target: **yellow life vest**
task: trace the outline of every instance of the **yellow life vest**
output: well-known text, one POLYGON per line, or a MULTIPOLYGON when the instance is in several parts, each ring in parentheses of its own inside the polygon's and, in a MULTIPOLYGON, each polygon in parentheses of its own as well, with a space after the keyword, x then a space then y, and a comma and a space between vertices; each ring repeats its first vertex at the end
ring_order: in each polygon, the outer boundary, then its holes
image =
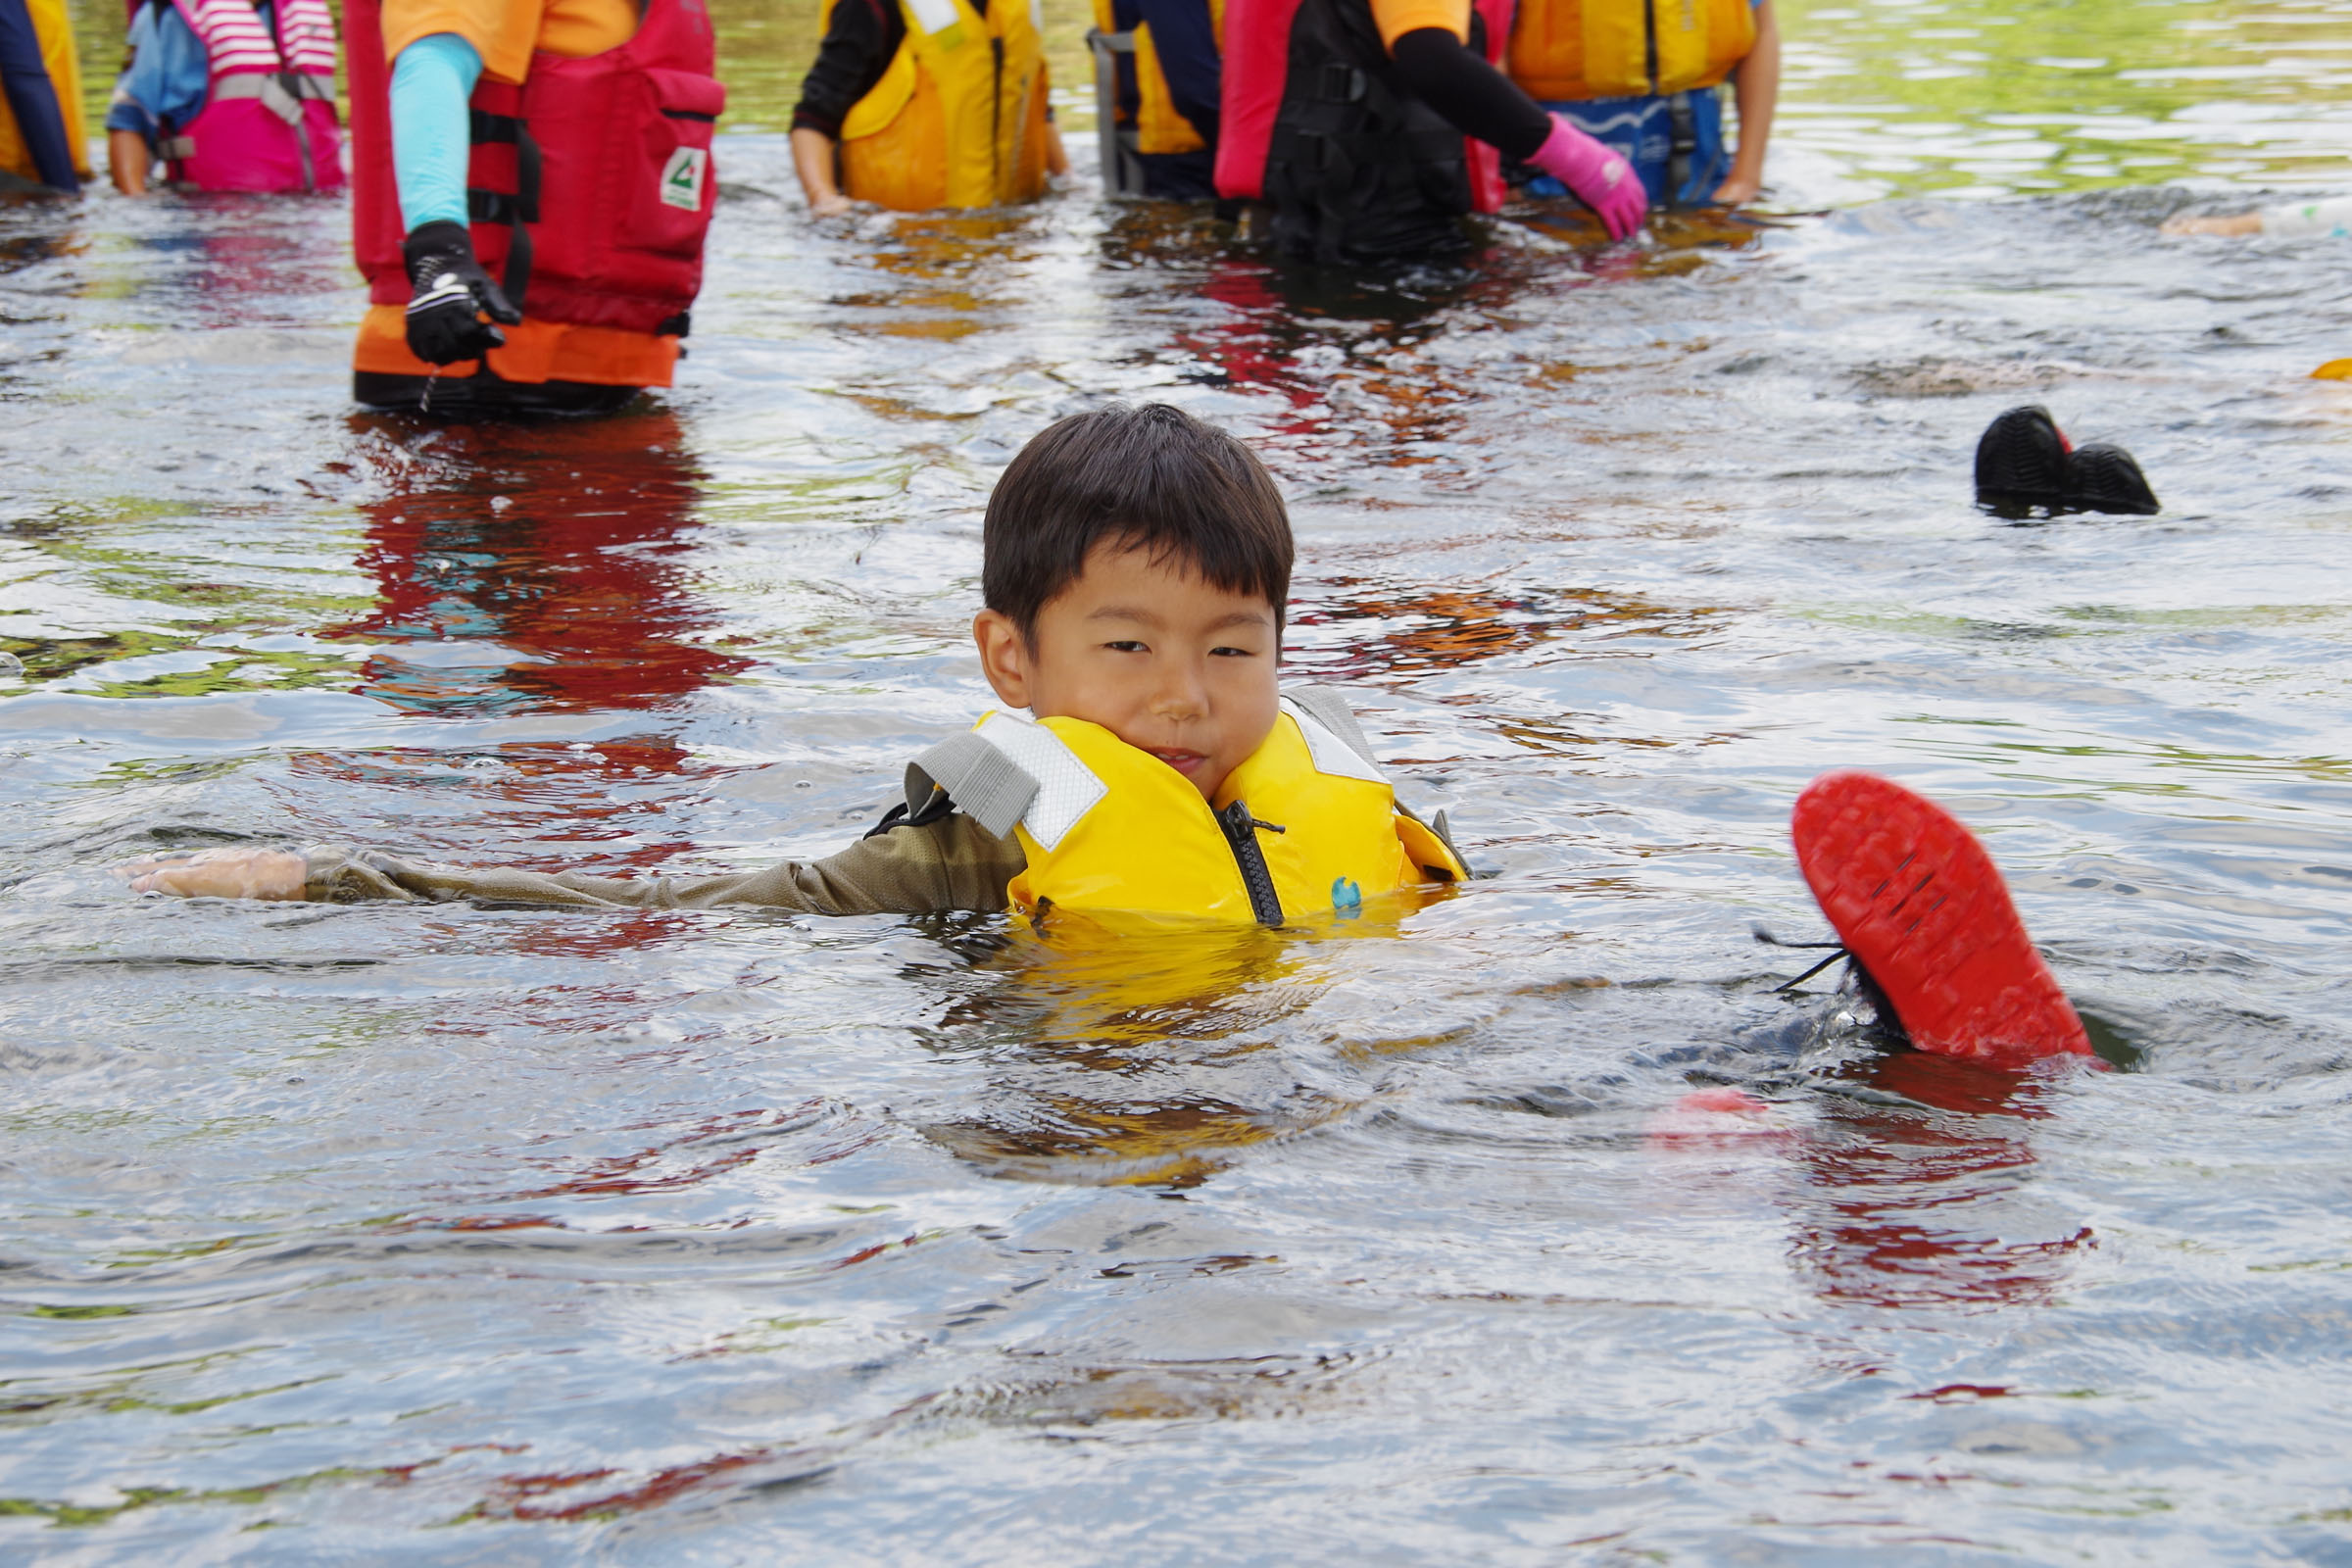
POLYGON ((1002 760, 966 749, 959 764, 953 742, 918 760, 909 785, 939 783, 986 828, 1014 833, 1029 861, 1007 890, 1013 911, 1036 918, 1054 909, 1161 921, 1275 926, 1321 916, 1357 914, 1367 902, 1414 886, 1459 880, 1468 873, 1440 832, 1397 808, 1392 786, 1371 760, 1297 700, 1287 699, 1269 736, 1226 778, 1213 803, 1169 765, 1091 722, 1065 717, 1033 720, 1001 710, 986 714, 970 735, 1002 760))
MULTIPOLYGON (((67 0, 29 0, 29 12, 46 73, 56 98, 75 173, 86 180, 92 174, 87 163, 81 84, 67 0)), ((36 182, 41 178, 7 101, 0 98, 0 171, 36 182)))
MULTIPOLYGON (((1139 102, 1134 122, 1138 154, 1173 154, 1203 150, 1206 144, 1189 119, 1178 112, 1159 62, 1149 24, 1139 22, 1133 30, 1135 74, 1139 102)), ((1094 9, 1097 28, 1105 35, 1116 34, 1114 0, 1095 0, 1094 9)), ((1220 50, 1223 46, 1225 0, 1208 0, 1212 25, 1220 50)))
POLYGON ((1514 25, 1506 65, 1511 78, 1534 99, 1552 102, 1677 92, 1719 84, 1755 46, 1755 24, 1751 0, 1522 0, 1514 25))
POLYGON ((840 152, 843 189, 850 197, 902 211, 987 207, 1033 200, 1044 191, 1048 84, 1035 0, 993 0, 985 16, 965 0, 901 0, 906 24, 906 38, 874 87, 853 107, 842 127, 840 152))

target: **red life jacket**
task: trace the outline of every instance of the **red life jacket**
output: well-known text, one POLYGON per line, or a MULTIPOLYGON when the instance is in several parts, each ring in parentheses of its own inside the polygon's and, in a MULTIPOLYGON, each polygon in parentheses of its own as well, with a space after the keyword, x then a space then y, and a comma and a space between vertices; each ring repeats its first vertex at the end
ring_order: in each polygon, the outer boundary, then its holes
MULTIPOLYGON (((1440 230, 1464 212, 1497 212, 1505 195, 1496 149, 1459 133, 1398 82, 1366 0, 1228 0, 1224 40, 1223 98, 1215 175, 1220 196, 1273 205, 1277 239, 1289 251, 1314 250, 1322 260, 1404 252, 1413 233, 1440 230)), ((1498 66, 1509 35, 1513 0, 1474 0, 1472 45, 1498 66)))
POLYGON ((335 41, 332 18, 322 0, 274 0, 271 24, 265 24, 252 0, 173 0, 174 8, 207 52, 208 85, 204 109, 184 127, 166 126, 161 145, 170 180, 212 191, 340 190, 345 182, 334 98, 335 41))
MULTIPOLYGON (((704 243, 717 195, 710 144, 726 93, 713 75, 714 41, 705 0, 646 0, 637 32, 622 46, 581 59, 535 51, 523 85, 481 79, 472 95, 468 209, 476 256, 517 308, 539 320, 682 336, 702 278, 704 243)), ((349 0, 347 19, 352 113, 355 254, 376 305, 406 305, 413 295, 401 251, 405 235, 398 200, 378 0, 349 0)))

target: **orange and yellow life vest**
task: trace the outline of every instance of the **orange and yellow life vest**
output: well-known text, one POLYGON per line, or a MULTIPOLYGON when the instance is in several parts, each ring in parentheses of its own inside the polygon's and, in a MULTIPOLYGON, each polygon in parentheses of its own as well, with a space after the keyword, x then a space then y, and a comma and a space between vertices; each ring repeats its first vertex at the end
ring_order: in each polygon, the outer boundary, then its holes
POLYGON ((998 710, 983 717, 972 733, 920 759, 909 782, 935 781, 991 831, 1014 833, 1029 861, 1007 890, 1013 911, 1038 918, 1054 909, 1161 922, 1278 926, 1326 916, 1358 914, 1370 901, 1412 887, 1462 879, 1467 871, 1441 832, 1398 808, 1393 788, 1374 762, 1298 701, 1287 699, 1271 732, 1208 801, 1181 773, 1098 725, 1066 716, 1035 720, 998 710))
POLYGON ((1719 84, 1755 46, 1755 25, 1751 0, 1521 0, 1508 50, 1507 71, 1513 81, 1539 102, 1672 93, 1719 84))
POLYGON ((852 108, 841 128, 841 183, 847 196, 900 211, 982 208, 1032 200, 1042 194, 1046 177, 1047 78, 1036 0, 994 0, 984 15, 966 0, 901 0, 906 24, 906 38, 874 87, 852 108))

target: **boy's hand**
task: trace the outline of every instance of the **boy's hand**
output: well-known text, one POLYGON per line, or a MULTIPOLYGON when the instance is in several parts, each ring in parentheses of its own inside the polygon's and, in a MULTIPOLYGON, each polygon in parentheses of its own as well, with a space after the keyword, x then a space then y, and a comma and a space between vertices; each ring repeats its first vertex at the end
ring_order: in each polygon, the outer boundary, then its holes
POLYGON ((1757 198, 1761 190, 1760 180, 1735 173, 1720 184, 1712 196, 1716 204, 1731 207, 1743 206, 1757 198))
POLYGON ((126 878, 133 892, 162 893, 185 898, 202 897, 275 900, 301 900, 309 874, 306 858, 295 852, 222 847, 183 856, 148 857, 115 868, 115 874, 126 878))

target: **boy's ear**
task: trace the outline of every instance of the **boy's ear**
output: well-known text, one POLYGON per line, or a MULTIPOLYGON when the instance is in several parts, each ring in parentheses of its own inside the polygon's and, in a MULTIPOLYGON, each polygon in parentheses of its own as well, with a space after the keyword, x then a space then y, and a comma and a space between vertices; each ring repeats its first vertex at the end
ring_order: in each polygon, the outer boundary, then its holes
POLYGON ((1027 640, 1011 618, 995 610, 982 610, 973 621, 973 634, 986 677, 999 699, 1010 709, 1027 710, 1033 707, 1028 669, 1031 655, 1027 640))

